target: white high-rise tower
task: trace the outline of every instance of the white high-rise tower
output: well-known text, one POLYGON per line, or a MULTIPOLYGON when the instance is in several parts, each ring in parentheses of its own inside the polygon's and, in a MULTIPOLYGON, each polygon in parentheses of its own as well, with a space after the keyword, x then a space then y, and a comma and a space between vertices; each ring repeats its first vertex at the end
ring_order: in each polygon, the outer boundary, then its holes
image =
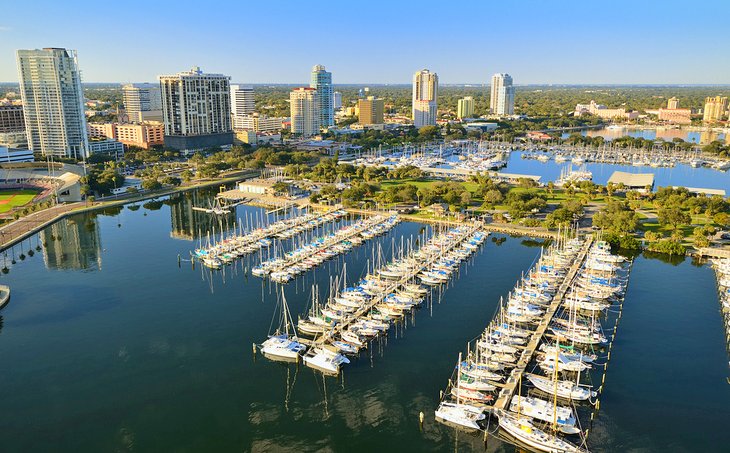
POLYGON ((416 127, 420 127, 428 125, 435 125, 436 123, 438 105, 438 76, 427 69, 423 69, 415 73, 413 79, 412 117, 416 127))
POLYGON ((243 124, 249 120, 249 116, 253 114, 255 110, 254 91, 252 86, 235 85, 231 85, 231 111, 233 119, 233 125, 234 129, 244 129, 243 124))
POLYGON ((508 74, 498 73, 493 75, 491 82, 491 86, 490 109, 493 114, 502 115, 514 115, 514 95, 513 78, 508 74))
POLYGON ((312 136, 318 134, 320 129, 320 103, 318 99, 318 94, 317 89, 306 87, 296 88, 290 92, 291 129, 292 133, 303 136, 312 136))
POLYGON ((17 50, 17 61, 21 96, 24 108, 24 118, 28 144, 31 150, 42 154, 75 158, 83 158, 88 156, 88 135, 84 110, 84 99, 76 51, 59 48, 45 48, 33 50, 17 50))

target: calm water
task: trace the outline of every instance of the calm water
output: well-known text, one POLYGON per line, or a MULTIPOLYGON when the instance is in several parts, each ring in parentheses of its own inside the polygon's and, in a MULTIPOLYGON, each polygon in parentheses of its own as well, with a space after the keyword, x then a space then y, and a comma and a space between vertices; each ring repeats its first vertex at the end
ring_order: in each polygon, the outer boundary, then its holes
MULTIPOLYGON (((697 131, 685 129, 647 129, 625 128, 615 129, 601 128, 601 129, 580 130, 581 135, 590 137, 601 136, 608 140, 612 140, 624 136, 628 136, 652 140, 661 139, 670 143, 675 138, 679 138, 685 141, 700 144, 706 144, 716 140, 724 141, 726 133, 714 131, 697 131)), ((568 138, 572 133, 563 133, 562 138, 568 138)))
MULTIPOLYGON (((341 379, 325 378, 307 367, 286 366, 252 355, 251 344, 266 338, 276 299, 276 288, 245 274, 253 258, 217 274, 204 271, 185 261, 178 268, 177 255, 187 256, 198 234, 211 228, 203 215, 194 214, 187 203, 156 203, 93 217, 84 215, 60 223, 30 241, 31 248, 46 241, 46 250, 28 258, 28 243, 15 251, 16 264, 10 264, 12 253, 5 259, 10 271, 0 281, 13 287, 13 298, 3 311, 0 338, 1 451, 364 451, 483 451, 483 440, 456 433, 433 421, 433 411, 461 348, 487 325, 497 304, 540 251, 513 237, 498 245, 489 240, 443 294, 347 368, 341 379), (422 430, 417 422, 420 410, 427 415, 422 430)), ((730 435, 725 426, 730 416, 730 386, 725 381, 728 370, 712 270, 686 261, 674 266, 655 259, 636 259, 608 373, 599 416, 590 436, 594 451, 727 451, 730 435)), ((304 312, 311 283, 318 282, 324 294, 330 277, 339 273, 346 260, 348 276, 361 276, 378 243, 388 258, 392 242, 430 232, 420 224, 402 223, 388 234, 284 287, 293 313, 304 312)), ((488 451, 514 451, 490 438, 488 451)), ((260 215, 257 208, 239 207, 237 216, 260 215)))
MULTIPOLYGON (((674 167, 660 167, 622 165, 595 163, 586 163, 585 167, 593 173, 593 181, 597 184, 605 185, 614 171, 622 171, 632 173, 652 173, 655 177, 655 187, 674 186, 714 189, 723 189, 730 195, 730 175, 726 172, 703 167, 695 168, 688 165, 679 164, 674 167)), ((534 159, 521 159, 521 152, 511 152, 506 169, 500 171, 511 173, 534 175, 542 176, 541 182, 555 181, 559 178, 562 170, 570 167, 571 163, 557 163, 553 160, 544 163, 534 159)), ((573 165, 573 169, 578 169, 577 165, 573 165)))

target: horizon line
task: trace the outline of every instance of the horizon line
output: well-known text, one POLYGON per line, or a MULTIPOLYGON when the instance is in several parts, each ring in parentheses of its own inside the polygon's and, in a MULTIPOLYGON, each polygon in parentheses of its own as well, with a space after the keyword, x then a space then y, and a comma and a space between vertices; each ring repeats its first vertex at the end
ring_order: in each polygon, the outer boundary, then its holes
MULTIPOLYGON (((512 84, 516 87, 548 86, 599 87, 730 87, 730 82, 722 83, 613 83, 586 83, 576 82, 572 83, 568 82, 536 82, 532 83, 512 84)), ((413 82, 343 82, 341 83, 333 83, 333 86, 410 86, 413 82)), ((231 84, 244 85, 287 86, 309 86, 305 83, 287 82, 249 82, 231 81, 231 84)), ((82 81, 82 84, 91 84, 122 85, 130 83, 154 83, 154 81, 127 81, 123 82, 115 81, 82 81)), ((438 83, 442 86, 466 86, 487 87, 491 84, 482 82, 450 82, 448 83, 438 83)), ((18 85, 19 81, 1 81, 0 85, 18 85)))

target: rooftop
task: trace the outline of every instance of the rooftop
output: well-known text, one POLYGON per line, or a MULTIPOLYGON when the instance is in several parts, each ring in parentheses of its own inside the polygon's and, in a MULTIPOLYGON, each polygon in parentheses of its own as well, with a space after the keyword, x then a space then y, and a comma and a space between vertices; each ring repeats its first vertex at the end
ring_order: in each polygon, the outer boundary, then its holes
POLYGON ((608 183, 619 184, 624 184, 625 187, 642 188, 654 185, 654 173, 631 173, 619 171, 615 171, 608 180, 608 183))

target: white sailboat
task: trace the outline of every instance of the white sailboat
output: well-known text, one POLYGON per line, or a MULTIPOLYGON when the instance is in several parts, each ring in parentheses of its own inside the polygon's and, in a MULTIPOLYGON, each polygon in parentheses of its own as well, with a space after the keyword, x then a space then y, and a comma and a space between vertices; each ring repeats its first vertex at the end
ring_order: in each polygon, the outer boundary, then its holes
POLYGON ((500 429, 502 429, 522 443, 541 452, 554 453, 588 453, 588 450, 577 446, 558 437, 547 433, 539 429, 527 418, 519 416, 503 410, 497 410, 496 415, 498 416, 500 429))
POLYGON ((293 323, 283 290, 282 289, 280 312, 280 321, 278 329, 264 341, 261 346, 261 350, 264 355, 274 360, 298 360, 300 354, 306 351, 306 346, 299 342, 293 323))
MULTIPOLYGON (((483 409, 467 404, 462 404, 458 390, 456 395, 456 403, 444 401, 441 402, 435 412, 436 419, 443 422, 451 423, 470 430, 477 430, 481 429, 479 422, 486 418, 483 409)), ((457 378, 456 383, 457 389, 461 384, 461 369, 462 361, 460 352, 457 368, 457 378)))

